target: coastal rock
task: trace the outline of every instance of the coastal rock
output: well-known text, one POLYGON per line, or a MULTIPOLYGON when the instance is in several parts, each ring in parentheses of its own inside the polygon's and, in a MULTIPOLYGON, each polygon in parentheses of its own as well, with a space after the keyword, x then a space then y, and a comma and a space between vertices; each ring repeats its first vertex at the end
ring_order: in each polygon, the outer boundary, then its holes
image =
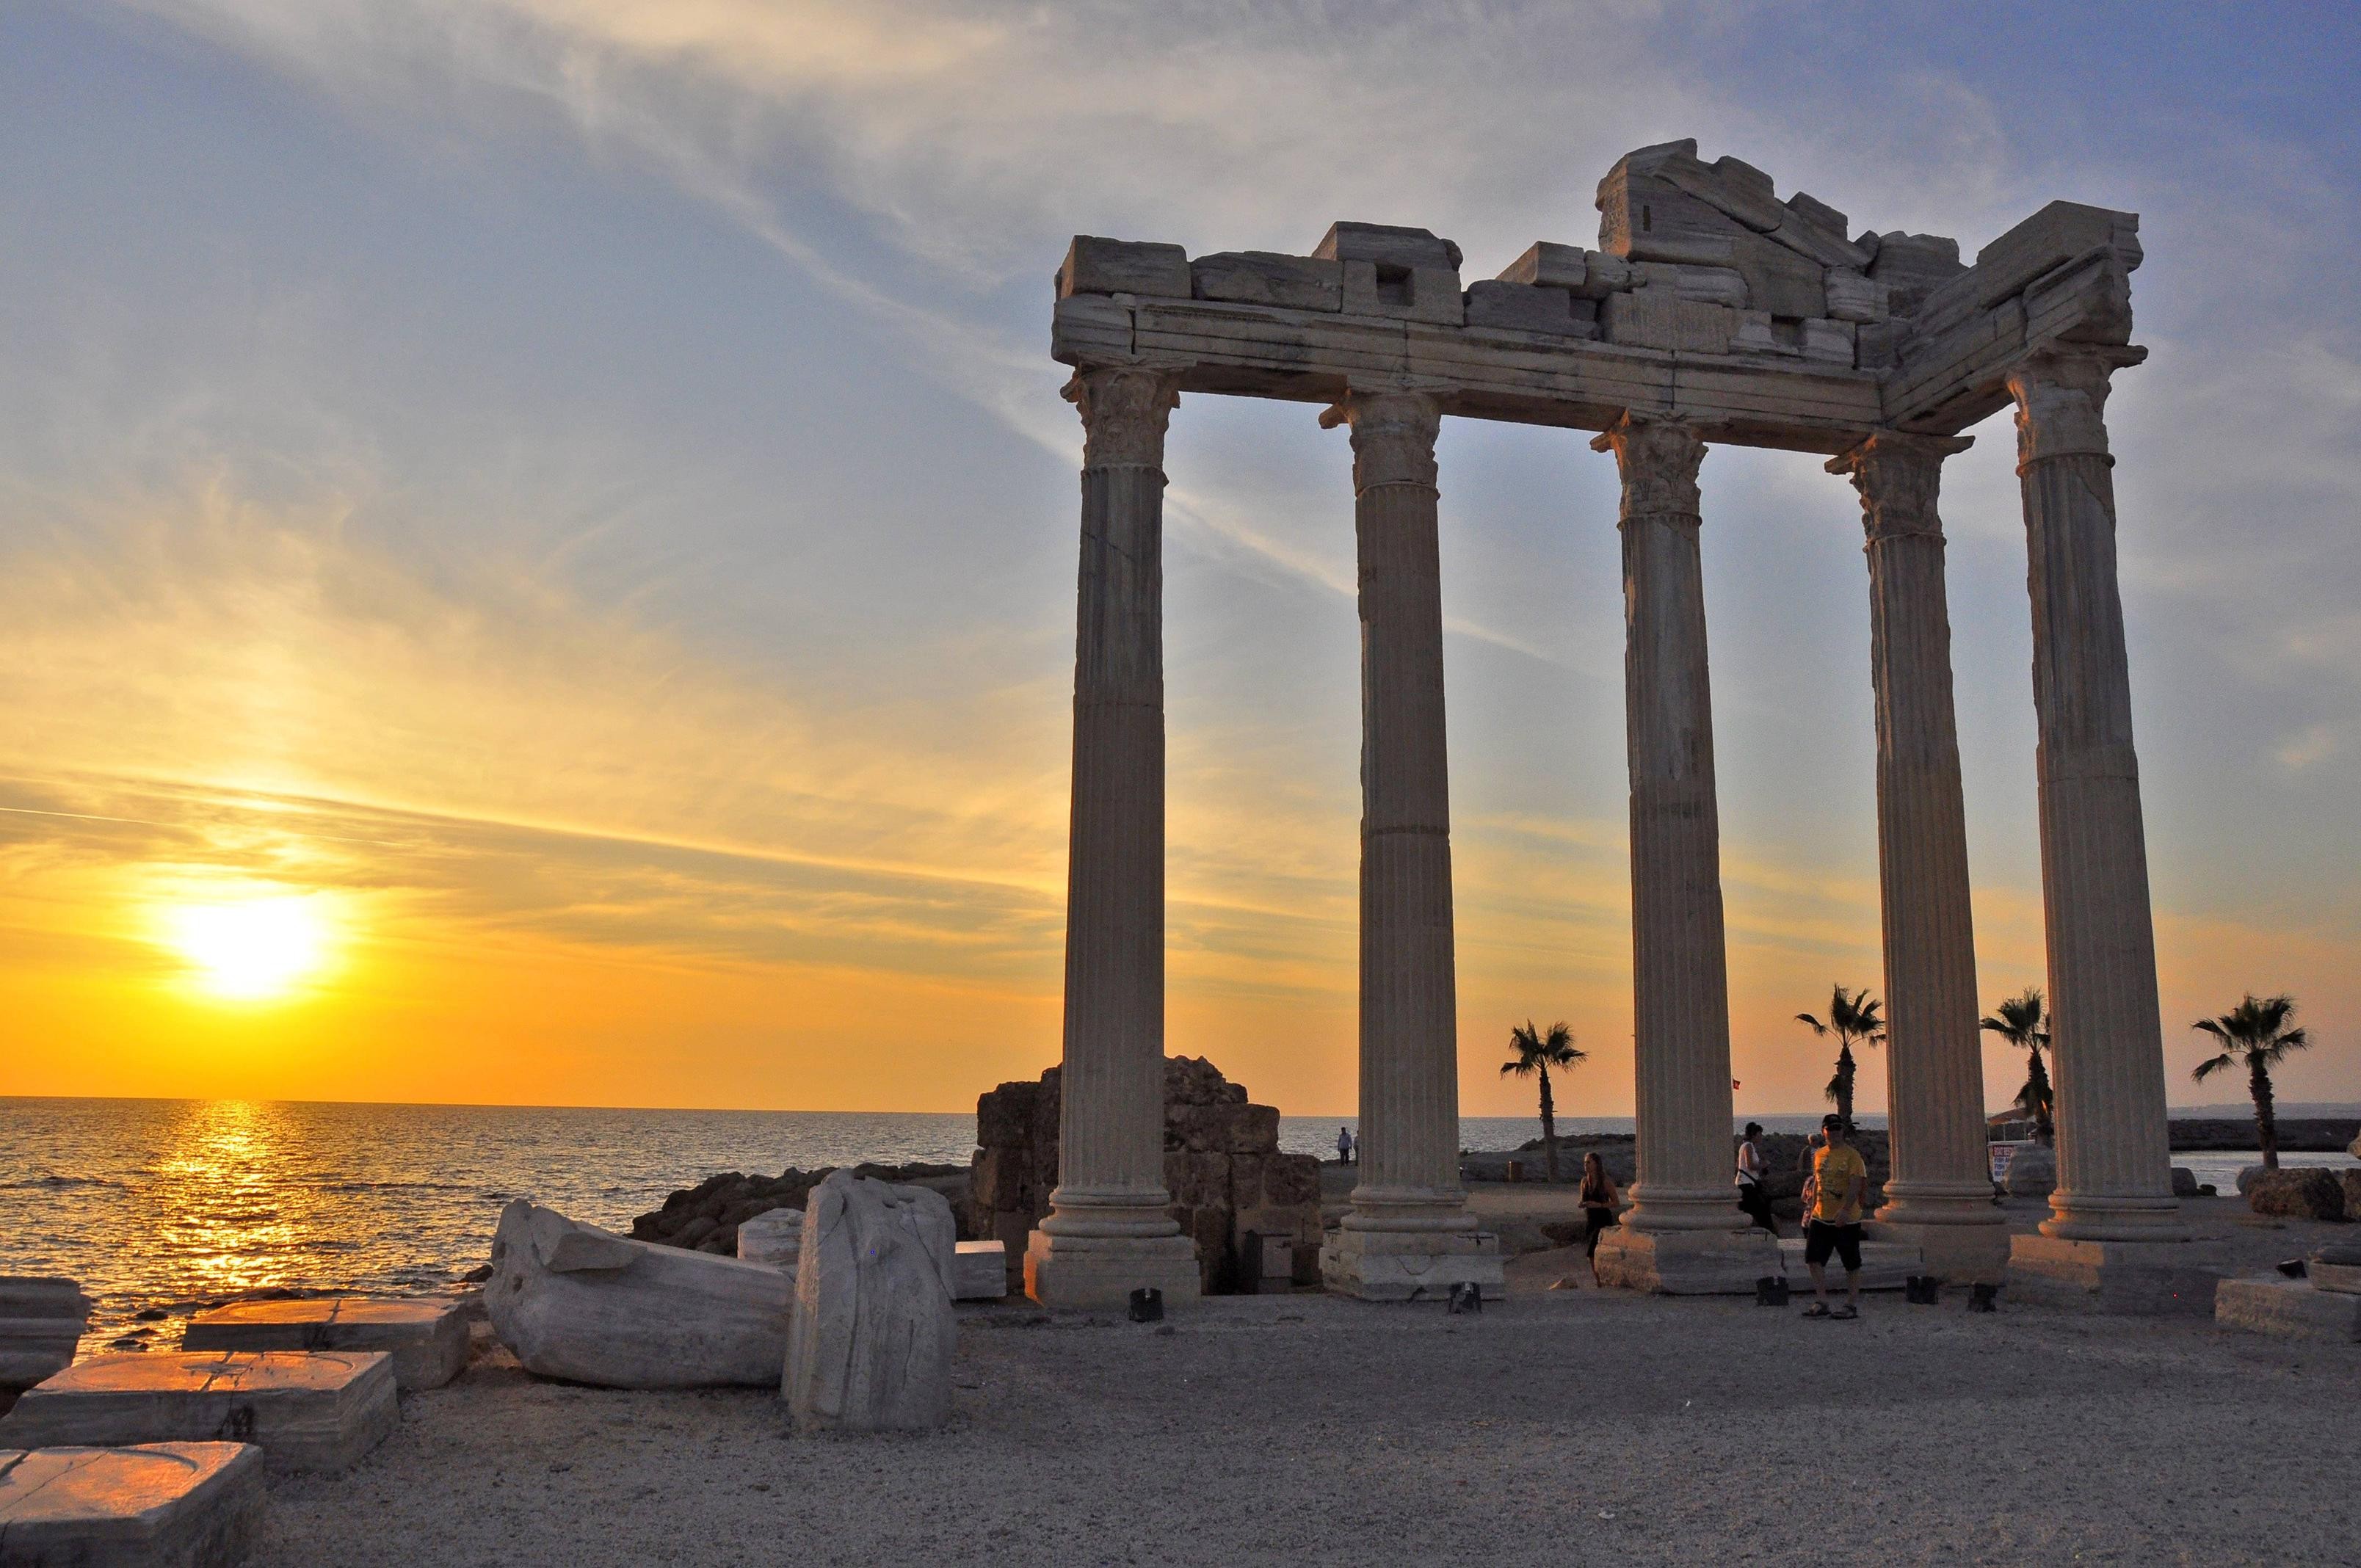
POLYGON ((263 1451, 252 1444, 223 1442, 158 1442, 124 1447, 60 1447, 25 1451, 0 1448, 0 1565, 117 1565, 121 1568, 213 1568, 244 1562, 258 1539, 265 1498, 263 1451))
POLYGON ((942 1424, 950 1412, 950 1365, 956 1343, 954 1253, 957 1231, 946 1200, 932 1190, 862 1179, 840 1170, 814 1189, 807 1205, 783 1386, 795 1423, 803 1430, 876 1431, 925 1429, 942 1424))
POLYGON ((2037 1145, 2029 1145, 2018 1149, 2010 1161, 2004 1183, 2005 1190, 2010 1198, 2037 1200, 2048 1198, 2059 1184, 2055 1150, 2037 1145))
POLYGON ((2346 1217, 2344 1187, 2336 1173, 2318 1167, 2259 1172, 2251 1183, 2243 1182, 2250 1209, 2257 1214, 2318 1221, 2341 1221, 2346 1217))
POLYGON ((32 1387, 71 1364, 81 1335, 85 1332, 91 1303, 72 1279, 60 1277, 0 1276, 0 1392, 19 1391, 32 1387))
POLYGON ((487 1312, 500 1340, 531 1372, 602 1387, 638 1388, 772 1385, 785 1354, 792 1284, 777 1268, 617 1236, 519 1199, 504 1210, 493 1245, 493 1278, 483 1288, 487 1312))
POLYGON ((2256 1180, 2264 1174, 2266 1168, 2258 1164, 2241 1167, 2235 1180, 2236 1191, 2243 1196, 2247 1193, 2256 1180))

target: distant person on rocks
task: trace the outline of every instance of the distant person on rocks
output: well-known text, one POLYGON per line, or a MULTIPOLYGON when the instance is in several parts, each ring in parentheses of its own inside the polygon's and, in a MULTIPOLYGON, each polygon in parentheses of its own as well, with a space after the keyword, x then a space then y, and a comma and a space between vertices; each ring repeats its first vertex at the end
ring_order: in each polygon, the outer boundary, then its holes
POLYGON ((1336 1145, 1340 1165, 1349 1165, 1354 1163, 1355 1141, 1349 1127, 1340 1126, 1336 1145))
POLYGON ((1778 1223, 1771 1209, 1764 1180, 1768 1166, 1758 1141, 1763 1131, 1759 1122, 1747 1123, 1737 1154, 1736 1178, 1740 1206, 1756 1224, 1778 1236, 1778 1223))
POLYGON ((1596 1252, 1600 1234, 1615 1223, 1619 1195, 1616 1186, 1605 1169, 1601 1157, 1597 1151, 1585 1154, 1578 1201, 1586 1220, 1585 1237, 1587 1255, 1592 1262, 1594 1280, 1597 1284, 1596 1252))
POLYGON ((1803 1316, 1848 1320, 1858 1318, 1861 1237, 1861 1212, 1867 1187, 1867 1167, 1860 1152, 1849 1144, 1849 1131, 1841 1116, 1832 1113, 1822 1119, 1825 1146, 1815 1154, 1812 1190, 1806 1213, 1805 1255, 1817 1299, 1803 1316), (1839 1258, 1846 1269, 1847 1302, 1831 1311, 1825 1288, 1825 1266, 1832 1253, 1839 1258))

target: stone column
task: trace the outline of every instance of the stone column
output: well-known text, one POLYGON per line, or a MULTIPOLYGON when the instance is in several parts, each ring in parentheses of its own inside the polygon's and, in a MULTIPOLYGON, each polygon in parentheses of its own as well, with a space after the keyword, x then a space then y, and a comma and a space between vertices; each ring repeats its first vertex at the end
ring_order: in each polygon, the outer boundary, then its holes
POLYGON ((2000 1282, 2009 1251, 2004 1214, 1992 1203, 1962 785, 1955 721, 1942 530, 1936 504, 1942 460, 1971 444, 1967 439, 1881 432, 1828 465, 1828 472, 1850 475, 1861 498, 1871 590, 1872 674, 1877 740, 1877 791, 1890 1094, 1892 1174, 1877 1217, 1881 1238, 1917 1245, 1930 1274, 1960 1282, 2000 1282))
POLYGON ((1170 1216, 1163 1174, 1163 899, 1165 748, 1161 652, 1161 464, 1166 422, 1178 399, 1173 373, 1150 367, 1080 369, 1065 389, 1085 425, 1074 725, 1059 1182, 1049 1213, 1029 1238, 1025 1268, 1027 1293, 1047 1306, 1120 1306, 1133 1288, 1156 1286, 1170 1299, 1199 1294, 1194 1246, 1170 1216))
POLYGON ((2114 503, 2103 409, 2112 372, 2140 351, 2059 345, 2033 355, 2009 377, 2016 414, 2032 615, 2040 830, 2059 1176, 2044 1236, 2095 1244, 2185 1239, 2171 1186, 2156 961, 2117 566, 2114 503))
POLYGON ((1627 413, 1592 444, 1616 455, 1623 483, 1620 520, 1627 632, 1626 685, 1632 886, 1637 1177, 1631 1193, 1635 1205, 1596 1254, 1602 1283, 1686 1293, 1744 1288, 1780 1267, 1770 1234, 1747 1225, 1736 1203, 1726 963, 1697 478, 1706 444, 1686 422, 1627 413))
POLYGON ((1412 390, 1356 391, 1323 415, 1323 425, 1349 424, 1354 459, 1362 650, 1364 805, 1360 898, 1360 1168, 1350 1212, 1322 1255, 1328 1288, 1367 1299, 1402 1299, 1444 1294, 1453 1283, 1473 1280, 1496 1294, 1503 1280, 1496 1240, 1478 1232, 1458 1178, 1455 989, 1435 457, 1441 411, 1433 397, 1412 390))

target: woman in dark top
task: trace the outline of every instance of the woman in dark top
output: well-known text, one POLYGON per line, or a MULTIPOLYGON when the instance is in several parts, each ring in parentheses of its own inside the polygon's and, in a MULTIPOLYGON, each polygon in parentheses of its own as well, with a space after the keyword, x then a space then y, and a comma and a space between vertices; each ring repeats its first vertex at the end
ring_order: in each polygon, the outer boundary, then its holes
POLYGON ((1592 1260, 1596 1282, 1595 1255, 1600 1234, 1616 1223, 1616 1212, 1620 1196, 1615 1184, 1606 1171, 1599 1155, 1595 1151, 1585 1154, 1578 1200, 1585 1215, 1587 1254, 1592 1260))

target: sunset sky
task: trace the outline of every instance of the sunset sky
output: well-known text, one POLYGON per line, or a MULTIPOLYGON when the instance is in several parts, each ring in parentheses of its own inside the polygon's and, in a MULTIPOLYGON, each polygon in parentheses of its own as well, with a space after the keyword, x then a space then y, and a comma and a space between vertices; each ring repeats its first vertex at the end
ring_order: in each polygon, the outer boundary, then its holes
MULTIPOLYGON (((802 5, 749 0, 16 0, 0 32, 0 1092, 952 1111, 1058 1054, 1080 433, 1047 350, 1051 272, 1073 233, 1303 253, 1336 218, 1431 226, 1488 278, 1536 238, 1596 244, 1595 181, 1628 148, 1691 135, 1879 228, 1956 235, 1967 254, 2054 197, 2139 211, 2138 338, 2154 351, 2109 405, 2173 1099, 2220 1102, 2187 1024, 2254 991, 2295 992, 2318 1044, 2280 1075, 2283 1098, 2361 1100, 2361 122, 2350 102, 2361 11, 2127 5, 802 5)), ((1189 399, 1171 421, 1166 568, 1170 784, 1169 1038, 1293 1113, 1353 1107, 1358 694, 1348 444, 1307 405, 1189 399)), ((1631 1005, 1615 467, 1577 433, 1450 422, 1440 448, 1466 1112, 1524 1113, 1532 1091, 1495 1073, 1512 1023, 1568 1019, 1593 1058, 1558 1094, 1568 1114, 1629 1113, 1631 1005)), ((1702 480, 1740 1111, 1811 1108, 1828 1062, 1791 1015, 1880 974, 1865 575, 1854 492, 1808 456, 1718 448, 1702 480)), ((2027 608, 2011 428, 1997 417, 1946 474, 1955 654, 1985 1003, 2042 978, 2027 608)), ((2022 1061, 1991 1049, 1988 1102, 2008 1100, 2022 1061)))

